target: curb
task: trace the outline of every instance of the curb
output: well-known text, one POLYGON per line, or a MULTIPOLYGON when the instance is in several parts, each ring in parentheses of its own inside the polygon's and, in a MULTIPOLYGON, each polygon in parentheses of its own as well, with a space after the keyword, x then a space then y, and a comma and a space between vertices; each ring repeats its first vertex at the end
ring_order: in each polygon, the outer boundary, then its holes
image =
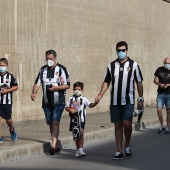
MULTIPOLYGON (((50 142, 52 141, 45 141, 47 142, 38 143, 26 145, 21 145, 11 149, 11 148, 5 150, 1 150, 0 155, 0 164, 11 161, 15 161, 22 158, 33 155, 35 155, 43 153, 48 152, 48 148, 50 147, 50 142)), ((96 131, 90 132, 85 133, 84 140, 85 144, 86 143, 101 139, 108 137, 114 137, 114 126, 111 128, 104 128, 100 130, 96 131)), ((159 121, 157 120, 153 120, 149 121, 144 121, 140 123, 134 123, 134 121, 132 125, 133 127, 133 131, 138 131, 142 129, 144 129, 148 127, 154 126, 159 124, 159 121)), ((72 136, 69 136, 71 137, 61 138, 59 142, 60 142, 61 148, 70 148, 75 147, 75 143, 72 136)))

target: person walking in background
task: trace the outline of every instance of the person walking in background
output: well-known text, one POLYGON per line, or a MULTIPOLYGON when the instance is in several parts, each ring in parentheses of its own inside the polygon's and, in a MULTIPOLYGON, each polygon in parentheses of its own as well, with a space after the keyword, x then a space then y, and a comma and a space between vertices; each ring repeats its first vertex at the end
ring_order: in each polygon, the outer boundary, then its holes
POLYGON ((170 57, 168 57, 164 59, 164 66, 158 67, 154 75, 155 75, 154 80, 154 82, 157 86, 158 84, 157 95, 156 102, 157 112, 158 118, 160 122, 160 127, 158 131, 158 134, 163 133, 165 131, 166 134, 169 134, 170 132, 169 127, 170 129, 170 57), (166 120, 166 124, 167 124, 166 128, 164 127, 163 122, 163 117, 162 110, 164 106, 165 104, 167 115, 166 120))
POLYGON ((60 149, 58 145, 59 127, 60 121, 63 111, 65 107, 65 101, 66 89, 69 89, 70 87, 69 73, 65 67, 57 62, 57 55, 55 51, 53 50, 48 50, 46 53, 46 59, 47 65, 41 67, 40 71, 35 81, 35 83, 33 87, 31 98, 34 102, 35 101, 37 92, 38 92, 40 85, 42 84, 43 93, 42 106, 43 109, 45 114, 46 120, 46 122, 49 126, 52 139, 51 147, 49 149, 49 153, 52 155, 56 154, 55 153, 60 151, 60 149))
POLYGON ((112 62, 108 65, 103 84, 102 84, 100 92, 97 97, 94 99, 99 101, 103 96, 111 84, 111 89, 110 93, 111 97, 110 104, 110 112, 111 122, 115 124, 115 135, 117 146, 118 151, 115 154, 112 159, 122 159, 124 156, 122 147, 123 137, 123 133, 125 137, 125 154, 127 158, 131 158, 132 156, 131 148, 130 143, 132 131, 132 114, 134 110, 135 98, 135 90, 134 81, 136 82, 138 94, 139 96, 137 100, 138 102, 137 106, 138 110, 143 109, 143 104, 144 100, 143 95, 143 82, 142 84, 143 79, 141 71, 138 64, 127 56, 128 49, 128 45, 125 41, 121 41, 116 44, 116 49, 118 58, 112 62))
POLYGON ((75 141, 77 149, 75 156, 77 157, 84 156, 86 155, 84 151, 83 152, 84 136, 84 132, 86 117, 86 106, 90 107, 91 108, 95 107, 98 103, 98 101, 91 103, 86 97, 82 96, 83 89, 84 87, 84 83, 80 82, 76 82, 75 84, 74 82, 73 89, 74 93, 73 96, 69 97, 69 98, 66 105, 66 111, 68 111, 71 118, 70 119, 70 126, 69 130, 73 132, 73 138, 75 141), (74 126, 75 124, 75 128, 74 126))
POLYGON ((1 125, 2 127, 2 119, 6 119, 5 120, 9 128, 9 131, 11 135, 11 139, 14 141, 17 140, 17 133, 16 133, 13 125, 12 114, 12 93, 18 89, 18 84, 15 77, 9 72, 8 71, 8 60, 5 58, 0 58, 0 143, 4 142, 3 141, 2 136, 1 125))

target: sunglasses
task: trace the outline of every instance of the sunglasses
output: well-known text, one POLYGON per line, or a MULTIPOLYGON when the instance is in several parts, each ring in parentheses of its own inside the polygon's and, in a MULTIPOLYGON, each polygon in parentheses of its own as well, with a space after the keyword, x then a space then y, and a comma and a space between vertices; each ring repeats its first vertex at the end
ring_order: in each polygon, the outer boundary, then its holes
POLYGON ((121 51, 124 52, 128 49, 118 49, 115 51, 119 52, 121 51))

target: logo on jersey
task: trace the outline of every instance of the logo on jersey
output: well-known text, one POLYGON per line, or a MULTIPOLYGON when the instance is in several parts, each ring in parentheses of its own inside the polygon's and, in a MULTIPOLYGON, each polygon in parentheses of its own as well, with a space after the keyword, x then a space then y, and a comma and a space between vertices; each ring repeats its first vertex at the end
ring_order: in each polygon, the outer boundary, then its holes
POLYGON ((127 67, 127 68, 128 73, 131 69, 130 67, 127 67))
POLYGON ((120 71, 123 71, 123 67, 120 67, 120 71))

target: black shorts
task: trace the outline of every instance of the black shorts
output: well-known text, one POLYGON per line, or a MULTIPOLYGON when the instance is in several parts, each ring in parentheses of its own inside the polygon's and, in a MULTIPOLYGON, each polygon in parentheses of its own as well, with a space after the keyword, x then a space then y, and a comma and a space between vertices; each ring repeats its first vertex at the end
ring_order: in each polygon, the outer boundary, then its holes
MULTIPOLYGON (((73 122, 70 121, 69 131, 72 131, 73 127, 73 122)), ((81 122, 81 129, 84 129, 85 127, 85 122, 81 122)))
POLYGON ((0 104, 0 117, 1 117, 6 120, 7 120, 11 119, 12 111, 12 105, 10 104, 0 104))

